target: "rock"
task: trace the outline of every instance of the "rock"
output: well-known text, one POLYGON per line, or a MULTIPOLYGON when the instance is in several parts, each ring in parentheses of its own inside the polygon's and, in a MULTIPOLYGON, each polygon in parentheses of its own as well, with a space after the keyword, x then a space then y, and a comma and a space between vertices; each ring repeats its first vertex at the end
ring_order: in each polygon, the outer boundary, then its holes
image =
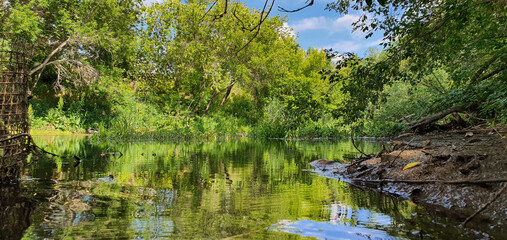
POLYGON ((472 137, 474 135, 473 132, 467 132, 465 135, 465 137, 472 137))

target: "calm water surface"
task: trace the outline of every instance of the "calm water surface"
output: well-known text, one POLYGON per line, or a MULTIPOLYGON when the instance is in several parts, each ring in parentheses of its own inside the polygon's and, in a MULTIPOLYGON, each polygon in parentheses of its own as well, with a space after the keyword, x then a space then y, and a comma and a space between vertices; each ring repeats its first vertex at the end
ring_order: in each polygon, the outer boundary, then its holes
MULTIPOLYGON (((344 157, 354 155, 354 149, 348 141, 299 142, 243 140, 230 141, 177 143, 146 142, 128 143, 91 143, 84 137, 37 137, 36 142, 47 150, 68 157, 39 159, 26 169, 19 188, 3 189, 1 195, 2 207, 8 214, 0 223, 3 239, 257 239, 419 239, 421 235, 430 239, 458 239, 463 236, 460 228, 453 222, 431 216, 411 201, 392 199, 367 190, 362 190, 337 180, 321 177, 311 171, 309 162, 321 158, 343 161, 344 157), (82 159, 80 165, 74 156, 82 159)), ((379 147, 377 143, 362 142, 360 146, 368 152, 375 152, 379 147)))

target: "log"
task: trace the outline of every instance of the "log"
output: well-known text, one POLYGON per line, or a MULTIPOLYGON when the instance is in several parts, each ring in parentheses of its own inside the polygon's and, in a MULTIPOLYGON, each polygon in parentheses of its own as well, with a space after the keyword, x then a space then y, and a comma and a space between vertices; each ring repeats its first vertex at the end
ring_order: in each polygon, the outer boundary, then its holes
POLYGON ((423 118, 417 121, 406 124, 410 127, 411 130, 417 131, 425 128, 429 125, 441 119, 450 114, 457 112, 462 112, 466 109, 465 108, 460 106, 455 106, 442 111, 430 116, 426 117, 423 118))

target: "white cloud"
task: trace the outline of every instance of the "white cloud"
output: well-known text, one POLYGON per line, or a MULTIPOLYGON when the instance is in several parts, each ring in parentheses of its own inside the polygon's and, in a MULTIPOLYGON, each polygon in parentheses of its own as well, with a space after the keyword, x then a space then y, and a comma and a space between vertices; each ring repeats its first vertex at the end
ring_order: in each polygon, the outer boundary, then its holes
POLYGON ((371 47, 380 47, 379 45, 381 44, 383 40, 382 39, 378 39, 374 41, 369 43, 368 46, 371 47))
POLYGON ((330 25, 325 23, 328 22, 328 19, 322 16, 321 17, 317 17, 307 18, 297 21, 296 22, 293 26, 294 30, 298 31, 299 32, 309 30, 323 29, 324 24, 325 25, 330 25))
POLYGON ((294 30, 297 32, 301 32, 311 30, 323 30, 328 32, 331 34, 344 31, 352 31, 352 23, 356 21, 360 17, 356 15, 349 14, 335 19, 324 17, 325 16, 307 18, 296 21, 293 25, 294 30))
POLYGON ((296 34, 291 26, 288 25, 288 23, 284 22, 282 27, 282 31, 285 32, 287 32, 290 36, 295 37, 296 35, 296 34))
POLYGON ((352 24, 352 23, 356 22, 359 18, 359 16, 348 14, 341 17, 340 17, 335 20, 334 21, 334 26, 341 27, 347 27, 351 28, 352 24))

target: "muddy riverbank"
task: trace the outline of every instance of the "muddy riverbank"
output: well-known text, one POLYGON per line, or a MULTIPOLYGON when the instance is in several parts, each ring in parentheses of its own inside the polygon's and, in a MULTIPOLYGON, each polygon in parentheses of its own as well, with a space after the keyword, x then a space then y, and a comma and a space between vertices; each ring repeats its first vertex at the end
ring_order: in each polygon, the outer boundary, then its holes
POLYGON ((373 158, 352 163, 339 163, 323 160, 318 160, 311 163, 324 177, 339 178, 355 185, 410 199, 415 203, 437 214, 448 216, 463 222, 465 227, 474 229, 487 234, 493 239, 501 239, 501 236, 507 236, 507 191, 504 186, 507 178, 507 126, 491 128, 482 127, 442 132, 434 132, 421 135, 404 135, 385 144, 385 150, 373 158))

